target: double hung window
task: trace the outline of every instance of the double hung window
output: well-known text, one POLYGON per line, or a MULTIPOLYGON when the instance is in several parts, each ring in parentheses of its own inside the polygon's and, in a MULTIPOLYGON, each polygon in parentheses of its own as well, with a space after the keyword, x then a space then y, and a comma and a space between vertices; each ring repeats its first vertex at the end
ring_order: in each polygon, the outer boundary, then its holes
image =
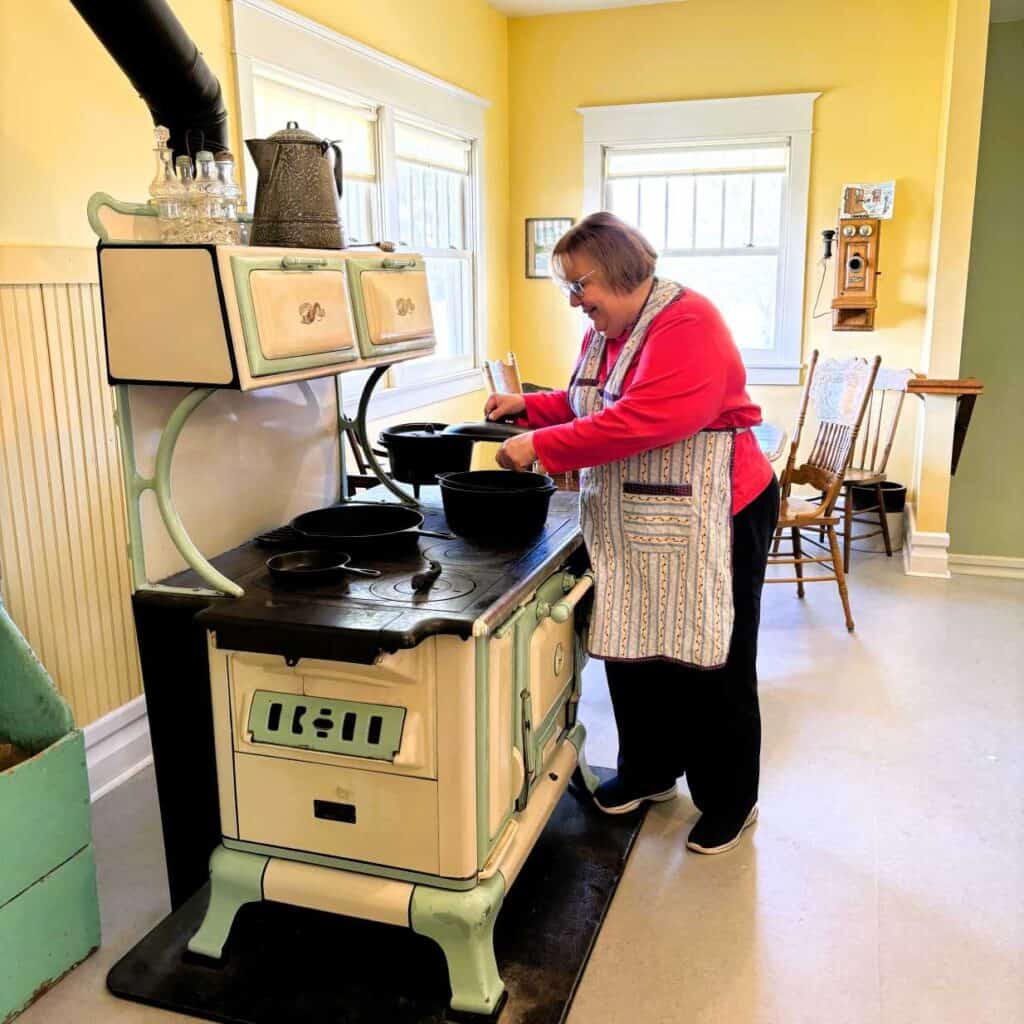
MULTIPOLYGON (((243 130, 246 137, 266 137, 292 122, 342 147, 344 187, 342 215, 348 245, 367 245, 385 239, 425 257, 437 345, 435 355, 395 365, 378 387, 373 409, 383 415, 480 388, 478 346, 483 330, 482 270, 480 264, 480 149, 483 132, 483 101, 265 0, 235 0, 235 12, 243 130)), ((346 405, 355 399, 366 370, 343 375, 346 405)), ((256 171, 248 160, 246 180, 251 204, 255 193, 256 171)))
POLYGON ((812 116, 816 93, 583 108, 585 210, 606 209, 642 230, 658 253, 658 273, 706 295, 719 308, 742 354, 750 383, 798 384, 802 337, 812 116))

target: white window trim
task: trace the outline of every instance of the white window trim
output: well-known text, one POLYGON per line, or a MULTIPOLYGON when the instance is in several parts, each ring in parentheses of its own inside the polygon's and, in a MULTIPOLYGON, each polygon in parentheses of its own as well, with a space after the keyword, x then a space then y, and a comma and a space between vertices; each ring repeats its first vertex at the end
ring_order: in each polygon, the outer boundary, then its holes
MULTIPOLYGON (((253 65, 269 65, 295 77, 336 89, 339 94, 383 107, 381 118, 391 118, 394 111, 442 130, 454 131, 473 141, 473 217, 475 337, 474 366, 443 377, 378 391, 370 404, 371 418, 397 414, 482 388, 481 351, 488 335, 487 319, 484 205, 483 200, 484 163, 483 142, 485 113, 491 102, 332 30, 269 0, 233 0, 232 7, 242 135, 246 138, 254 135, 253 65)), ((383 225, 393 221, 397 205, 394 184, 382 176, 383 225)), ((381 173, 390 156, 393 165, 393 153, 381 153, 381 173)), ((358 395, 345 395, 345 406, 358 401, 358 395)), ((390 145, 391 134, 384 132, 385 145, 390 145)))
POLYGON ((807 244, 807 219, 814 102, 821 93, 802 93, 773 96, 619 105, 576 108, 583 119, 584 149, 584 214, 604 209, 603 186, 605 151, 608 147, 711 142, 761 141, 780 138, 789 142, 790 163, 785 201, 784 238, 780 250, 780 276, 776 347, 770 354, 751 349, 743 351, 749 384, 799 384, 804 314, 804 290, 807 244))

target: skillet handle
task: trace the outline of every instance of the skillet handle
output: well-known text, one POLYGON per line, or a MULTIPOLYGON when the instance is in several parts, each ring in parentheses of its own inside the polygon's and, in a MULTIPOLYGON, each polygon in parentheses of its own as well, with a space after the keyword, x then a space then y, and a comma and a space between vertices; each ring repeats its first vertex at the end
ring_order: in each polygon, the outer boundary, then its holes
POLYGON ((344 573, 368 578, 379 578, 381 574, 380 570, 358 568, 349 566, 345 566, 340 570, 344 573))
POLYGON ((438 538, 449 540, 457 540, 456 535, 450 532, 432 531, 420 529, 411 529, 406 532, 422 536, 438 538))

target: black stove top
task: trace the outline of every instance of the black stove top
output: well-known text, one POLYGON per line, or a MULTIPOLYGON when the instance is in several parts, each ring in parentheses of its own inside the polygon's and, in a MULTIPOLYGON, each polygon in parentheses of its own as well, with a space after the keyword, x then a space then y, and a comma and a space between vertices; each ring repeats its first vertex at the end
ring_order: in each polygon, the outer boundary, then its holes
MULTIPOLYGON (((580 546, 575 493, 558 492, 553 496, 549 517, 542 533, 522 544, 505 546, 479 545, 464 539, 421 538, 413 552, 392 559, 353 556, 352 565, 380 570, 380 578, 350 577, 344 581, 315 587, 283 585, 269 576, 264 561, 288 541, 285 533, 270 547, 254 540, 212 562, 246 590, 241 598, 215 598, 197 617, 202 626, 216 631, 219 648, 279 653, 288 658, 315 657, 371 663, 379 653, 413 647, 430 635, 451 634, 469 638, 475 621, 482 618, 493 629, 526 594, 580 546), (428 589, 417 591, 412 578, 428 569, 432 560, 441 564, 441 572, 428 589)), ((448 530, 441 510, 424 508, 424 529, 448 530)), ((191 587, 192 573, 185 573, 164 582, 191 587)))

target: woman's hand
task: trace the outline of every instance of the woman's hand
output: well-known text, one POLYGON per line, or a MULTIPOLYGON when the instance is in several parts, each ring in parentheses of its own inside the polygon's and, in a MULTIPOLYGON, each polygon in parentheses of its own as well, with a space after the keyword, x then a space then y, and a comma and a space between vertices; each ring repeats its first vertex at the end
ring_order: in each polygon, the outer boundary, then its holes
POLYGON ((525 400, 521 394, 507 393, 499 393, 489 396, 485 405, 485 418, 490 421, 499 421, 508 417, 518 416, 525 412, 526 406, 525 400))
POLYGON ((501 446, 495 457, 498 465, 505 469, 518 471, 529 470, 537 458, 533 442, 533 432, 530 431, 508 439, 501 446))

